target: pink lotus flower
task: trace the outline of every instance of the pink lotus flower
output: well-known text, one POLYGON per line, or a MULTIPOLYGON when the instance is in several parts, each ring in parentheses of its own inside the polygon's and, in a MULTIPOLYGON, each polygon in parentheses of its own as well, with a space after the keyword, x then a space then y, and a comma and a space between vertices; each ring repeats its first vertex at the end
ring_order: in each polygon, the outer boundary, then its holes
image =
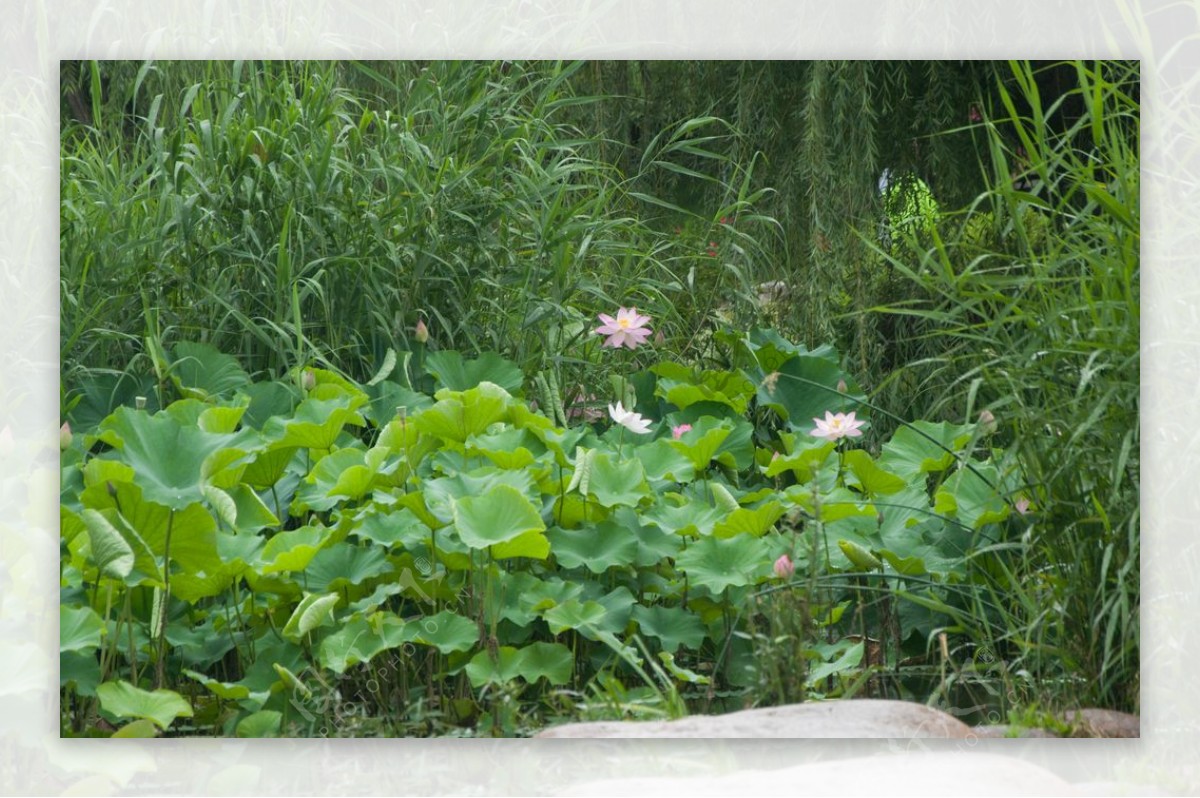
POLYGON ((827 410, 824 420, 813 417, 817 427, 809 433, 814 437, 825 438, 832 440, 837 440, 843 437, 859 437, 863 434, 859 429, 866 421, 855 419, 855 411, 848 414, 839 413, 835 415, 827 410))
POLYGON ((637 314, 636 308, 627 308, 621 307, 618 311, 616 318, 602 313, 598 317, 604 324, 595 329, 593 333, 608 336, 602 345, 617 348, 623 345, 632 350, 645 341, 652 331, 646 326, 650 321, 650 317, 637 314))
POLYGON ((777 559, 774 563, 774 574, 781 579, 785 579, 789 578, 794 574, 795 566, 793 562, 786 553, 777 559))
POLYGON ((1029 499, 1025 497, 1020 497, 1015 503, 1014 507, 1020 515, 1025 515, 1029 510, 1031 503, 1029 499))
POLYGON ((619 401, 615 406, 610 404, 608 408, 609 415, 616 423, 637 434, 648 434, 651 422, 647 419, 643 418, 640 414, 632 411, 625 410, 619 401))
POLYGON ((672 428, 672 434, 674 439, 678 440, 687 432, 692 430, 692 425, 685 423, 672 428))

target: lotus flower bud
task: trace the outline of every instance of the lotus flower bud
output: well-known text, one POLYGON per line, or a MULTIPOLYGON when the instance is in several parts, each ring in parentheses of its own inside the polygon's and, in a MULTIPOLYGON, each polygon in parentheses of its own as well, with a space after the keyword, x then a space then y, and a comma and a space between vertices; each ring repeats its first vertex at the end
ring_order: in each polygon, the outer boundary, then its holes
POLYGON ((135 408, 138 410, 144 410, 146 405, 146 397, 142 396, 135 396, 135 408))
POLYGON ((837 388, 838 392, 844 394, 848 392, 848 388, 847 384, 844 379, 839 379, 837 384, 837 388))
POLYGON ((60 451, 64 451, 70 447, 73 439, 72 433, 69 422, 64 422, 60 429, 60 451))
POLYGON ((983 409, 979 416, 979 423, 981 427, 982 434, 986 435, 990 435, 996 432, 998 426, 994 416, 988 409, 983 409))
POLYGON ((789 578, 794 574, 795 566, 791 559, 787 554, 783 554, 774 563, 774 574, 781 579, 785 579, 789 578))
POLYGON ((301 379, 301 386, 306 392, 311 390, 315 387, 316 383, 315 373, 309 369, 305 369, 302 374, 301 379))
POLYGON ((414 337, 418 343, 425 344, 429 339, 429 334, 428 329, 423 320, 419 319, 414 329, 414 337))

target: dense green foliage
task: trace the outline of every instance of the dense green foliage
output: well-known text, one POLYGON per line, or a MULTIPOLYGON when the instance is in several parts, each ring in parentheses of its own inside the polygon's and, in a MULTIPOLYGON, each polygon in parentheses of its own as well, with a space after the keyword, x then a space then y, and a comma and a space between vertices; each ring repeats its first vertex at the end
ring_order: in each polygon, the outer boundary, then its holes
POLYGON ((871 691, 943 704, 1138 706, 1139 97, 1137 64, 1118 62, 620 62, 558 63, 64 62, 61 209, 62 413, 77 435, 64 456, 64 709, 79 732, 99 710, 133 734, 168 725, 207 694, 196 733, 445 733, 468 724, 488 733, 519 733, 557 716, 676 713, 871 691), (655 341, 632 352, 602 350, 592 328, 621 305, 653 317, 655 341), (807 421, 828 408, 871 417, 861 447, 815 447, 807 421), (619 400, 658 423, 648 444, 604 418, 604 405, 619 400), (500 413, 469 433, 433 421, 448 403, 500 413), (572 586, 526 608, 502 587, 512 579, 572 586), (743 584, 710 584, 697 557, 743 562, 743 584), (910 469, 894 453, 925 438, 944 446, 910 469), (512 517, 514 536, 496 541, 471 515, 512 517), (330 717, 335 682, 368 720, 330 717), (424 638, 415 626, 425 616, 462 633, 450 640, 424 638), (670 430, 685 421, 715 448, 692 450, 670 430), (798 569, 782 586, 770 565, 786 545, 798 569), (180 553, 170 544, 176 522, 199 537, 180 553), (334 656, 351 629, 376 643, 334 656), (377 718, 415 701, 418 709, 390 727, 377 718), (831 490, 856 510, 828 517, 831 490))

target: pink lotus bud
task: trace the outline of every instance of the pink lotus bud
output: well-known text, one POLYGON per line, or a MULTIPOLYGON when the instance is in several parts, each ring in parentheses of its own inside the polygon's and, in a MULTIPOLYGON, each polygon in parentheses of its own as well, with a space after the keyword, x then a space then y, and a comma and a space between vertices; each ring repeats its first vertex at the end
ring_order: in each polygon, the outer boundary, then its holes
POLYGON ((60 451, 63 451, 69 448, 72 442, 73 437, 69 422, 64 422, 60 429, 60 451))
POLYGON ((774 574, 781 579, 789 579, 794 573, 795 569, 795 565, 787 554, 783 554, 774 563, 774 574))
POLYGON ((429 339, 429 334, 428 329, 423 320, 419 319, 414 329, 414 337, 418 343, 425 344, 429 339))
POLYGON ((655 333, 653 341, 655 346, 662 346, 665 342, 665 337, 661 329, 655 333))
POLYGON ((1026 497, 1022 497, 1015 502, 1015 508, 1020 515, 1026 515, 1031 504, 1030 500, 1026 497))
POLYGON ((301 383, 303 390, 310 391, 315 387, 316 383, 315 373, 308 369, 305 369, 302 374, 301 383))
POLYGON ((684 423, 672 428, 672 434, 674 439, 679 439, 687 432, 692 430, 692 425, 684 423))
POLYGON ((848 388, 847 384, 844 379, 839 379, 836 387, 837 387, 838 392, 844 394, 848 392, 848 388))

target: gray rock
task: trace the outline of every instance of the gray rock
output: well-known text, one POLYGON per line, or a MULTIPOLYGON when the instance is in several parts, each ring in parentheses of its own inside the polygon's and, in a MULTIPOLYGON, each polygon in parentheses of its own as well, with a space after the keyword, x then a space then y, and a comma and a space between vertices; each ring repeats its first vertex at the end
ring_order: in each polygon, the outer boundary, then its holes
POLYGON ((817 702, 747 710, 716 716, 693 716, 673 721, 572 723, 546 729, 535 736, 549 738, 819 738, 941 738, 964 739, 971 736, 971 728, 947 713, 918 704, 892 700, 858 699, 817 702))
POLYGON ((1140 720, 1139 716, 1112 710, 1088 708, 1061 713, 1061 719, 1072 727, 1072 737, 1121 738, 1140 738, 1140 720))

